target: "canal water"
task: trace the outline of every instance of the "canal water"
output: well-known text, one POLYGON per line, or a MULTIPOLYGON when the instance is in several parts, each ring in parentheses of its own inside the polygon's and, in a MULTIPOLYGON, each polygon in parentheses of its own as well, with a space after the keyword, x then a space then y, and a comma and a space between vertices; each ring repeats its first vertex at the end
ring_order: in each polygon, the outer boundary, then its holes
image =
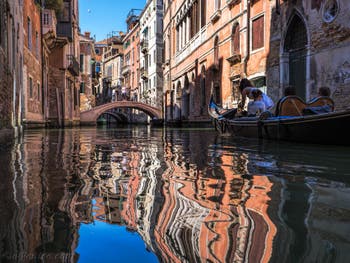
POLYGON ((0 262, 274 262, 350 262, 350 149, 343 147, 266 142, 220 135, 211 129, 166 129, 137 126, 114 129, 92 128, 27 131, 15 142, 0 146, 0 262))

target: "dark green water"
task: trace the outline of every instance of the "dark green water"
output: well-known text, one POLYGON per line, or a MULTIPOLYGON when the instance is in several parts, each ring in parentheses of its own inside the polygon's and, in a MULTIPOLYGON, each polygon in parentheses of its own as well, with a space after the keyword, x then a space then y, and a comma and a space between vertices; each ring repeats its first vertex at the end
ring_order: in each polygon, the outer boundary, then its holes
POLYGON ((148 126, 116 129, 87 129, 28 131, 9 147, 0 146, 0 262, 350 262, 350 148, 267 142, 221 136, 211 129, 152 129, 148 126))

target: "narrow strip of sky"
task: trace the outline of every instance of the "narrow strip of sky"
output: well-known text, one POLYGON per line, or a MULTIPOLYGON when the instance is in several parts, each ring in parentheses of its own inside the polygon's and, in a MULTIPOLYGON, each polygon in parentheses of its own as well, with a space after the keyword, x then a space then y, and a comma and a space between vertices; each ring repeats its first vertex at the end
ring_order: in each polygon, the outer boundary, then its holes
POLYGON ((95 37, 97 41, 105 39, 109 33, 122 31, 125 32, 126 30, 126 22, 127 15, 131 9, 143 9, 145 5, 147 0, 79 0, 79 14, 81 34, 87 31, 91 32, 91 36, 95 37))

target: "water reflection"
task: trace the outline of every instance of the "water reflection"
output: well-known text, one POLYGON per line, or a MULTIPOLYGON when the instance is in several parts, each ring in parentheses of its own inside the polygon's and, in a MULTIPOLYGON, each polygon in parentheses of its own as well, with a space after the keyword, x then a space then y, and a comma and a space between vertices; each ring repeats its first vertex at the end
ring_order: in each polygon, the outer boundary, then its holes
POLYGON ((115 255, 127 255, 118 259, 151 262, 158 260, 164 262, 343 262, 350 256, 350 165, 347 160, 348 148, 312 146, 296 144, 259 143, 253 140, 234 140, 230 137, 218 136, 213 130, 165 130, 146 127, 135 127, 115 130, 89 129, 31 131, 9 148, 0 149, 1 200, 0 205, 0 262, 86 262, 89 254, 98 255, 99 262, 115 262, 115 255))

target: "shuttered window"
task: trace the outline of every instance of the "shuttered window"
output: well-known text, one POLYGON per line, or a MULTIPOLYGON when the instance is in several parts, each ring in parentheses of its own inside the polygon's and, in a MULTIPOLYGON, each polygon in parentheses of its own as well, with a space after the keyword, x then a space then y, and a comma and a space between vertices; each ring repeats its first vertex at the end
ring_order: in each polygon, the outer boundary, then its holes
POLYGON ((264 16, 260 16, 252 21, 252 50, 255 50, 264 47, 264 16))

